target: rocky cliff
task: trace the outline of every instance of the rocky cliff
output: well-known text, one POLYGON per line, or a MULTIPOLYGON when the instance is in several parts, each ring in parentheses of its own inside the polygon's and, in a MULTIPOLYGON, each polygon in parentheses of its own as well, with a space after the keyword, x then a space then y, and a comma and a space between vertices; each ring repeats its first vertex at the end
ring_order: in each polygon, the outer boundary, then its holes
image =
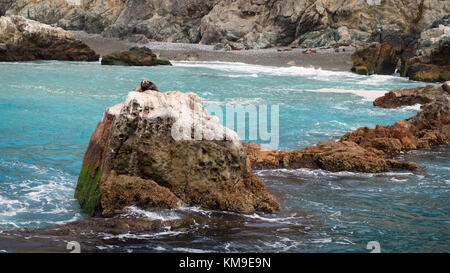
POLYGON ((20 16, 2 16, 0 19, 0 61, 19 61, 42 60, 58 60, 81 61, 97 61, 100 57, 85 44, 80 41, 75 39, 73 34, 60 28, 53 27, 31 20, 26 19, 20 16))
POLYGON ((406 34, 396 30, 386 30, 374 31, 371 35, 366 44, 358 46, 355 52, 352 56, 352 71, 361 74, 384 74, 391 75, 397 72, 403 76, 407 76, 412 80, 431 82, 450 80, 450 13, 433 22, 431 26, 427 28, 420 33, 412 33, 406 34))
POLYGON ((106 110, 102 119, 93 133, 84 158, 75 195, 84 211, 105 216, 120 213, 124 207, 134 205, 143 208, 173 208, 183 205, 199 205, 207 209, 243 212, 263 211, 274 212, 279 210, 279 204, 268 192, 263 182, 253 174, 246 162, 246 157, 241 143, 236 133, 222 126, 216 117, 208 115, 199 97, 192 93, 183 93, 175 90, 163 93, 152 91, 139 92, 131 91, 125 102, 106 110))
POLYGON ((135 40, 163 41, 213 44, 220 43, 234 43, 239 47, 262 48, 281 45, 298 45, 302 47, 325 46, 341 43, 351 43, 358 44, 366 40, 374 30, 381 28, 397 30, 403 33, 419 32, 428 27, 436 20, 450 12, 449 2, 445 0, 416 0, 408 1, 386 0, 234 0, 92 0, 1 0, 0 5, 0 14, 18 14, 36 20, 68 29, 99 33, 109 37, 129 38, 135 40))

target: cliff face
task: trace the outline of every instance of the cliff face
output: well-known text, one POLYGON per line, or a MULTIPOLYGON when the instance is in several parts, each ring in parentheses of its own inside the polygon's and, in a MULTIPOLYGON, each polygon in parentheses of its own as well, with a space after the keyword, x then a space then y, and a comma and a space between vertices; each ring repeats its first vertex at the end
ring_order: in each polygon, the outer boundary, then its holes
POLYGON ((160 41, 181 42, 213 44, 227 42, 231 42, 243 47, 261 48, 279 45, 299 45, 303 47, 322 46, 349 42, 357 44, 367 39, 372 31, 378 28, 398 30, 405 33, 421 31, 437 19, 450 12, 450 6, 447 0, 415 0, 409 1, 387 0, 210 0, 94 0, 90 1, 82 0, 1 0, 0 5, 0 13, 17 14, 49 24, 55 24, 66 29, 79 30, 95 33, 101 33, 105 36, 160 41))
POLYGON ((428 28, 423 31, 419 34, 404 34, 398 31, 391 30, 379 31, 374 31, 371 36, 364 45, 358 46, 352 57, 353 66, 351 70, 359 74, 383 74, 390 75, 397 71, 403 76, 407 76, 412 80, 430 82, 445 81, 450 79, 450 14, 448 14, 437 20, 428 28))

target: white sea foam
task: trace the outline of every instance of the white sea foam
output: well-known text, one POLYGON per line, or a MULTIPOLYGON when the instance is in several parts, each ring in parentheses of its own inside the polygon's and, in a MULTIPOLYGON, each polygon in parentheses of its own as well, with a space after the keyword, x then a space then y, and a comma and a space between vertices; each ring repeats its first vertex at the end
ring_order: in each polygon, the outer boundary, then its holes
POLYGON ((327 93, 348 93, 356 95, 362 97, 367 101, 373 101, 377 98, 382 96, 388 91, 372 90, 359 90, 343 89, 327 88, 324 88, 320 89, 310 89, 304 90, 308 92, 327 93))
POLYGON ((348 172, 349 171, 334 172, 318 169, 298 168, 300 169, 281 169, 261 170, 254 171, 257 175, 262 177, 267 176, 277 176, 294 175, 298 176, 321 177, 358 177, 362 178, 383 177, 403 177, 414 176, 420 178, 424 176, 416 174, 412 172, 392 172, 370 173, 348 172))
POLYGON ((344 76, 356 78, 361 76, 349 72, 333 71, 327 70, 323 70, 319 68, 307 67, 300 67, 296 66, 284 67, 267 66, 257 65, 235 62, 220 62, 198 61, 193 62, 181 61, 172 62, 174 66, 185 67, 202 67, 217 70, 229 72, 240 73, 240 74, 245 73, 252 75, 256 75, 261 74, 279 76, 319 76, 323 77, 334 76, 344 76))
POLYGON ((290 220, 292 220, 302 218, 297 216, 296 215, 296 214, 286 217, 273 217, 275 218, 261 216, 261 215, 254 213, 255 214, 247 215, 243 215, 243 216, 248 218, 260 220, 268 222, 285 223, 291 223, 290 220))
POLYGON ((394 110, 405 112, 412 111, 419 111, 421 109, 422 105, 420 104, 416 104, 414 105, 401 107, 394 110))
POLYGON ((215 251, 211 251, 200 249, 189 248, 181 247, 176 247, 178 248, 173 248, 174 251, 177 251, 191 253, 210 253, 215 251))
POLYGON ((282 76, 305 77, 316 80, 325 81, 340 81, 344 80, 348 82, 353 82, 357 84, 373 86, 380 86, 385 84, 389 81, 402 82, 406 82, 410 81, 406 78, 388 75, 374 75, 366 76, 344 71, 338 71, 324 70, 320 68, 295 66, 285 67, 267 66, 234 62, 202 61, 176 61, 172 62, 174 66, 183 67, 200 67, 232 73, 237 73, 234 75, 226 75, 230 77, 258 77, 259 75, 282 76))
POLYGON ((159 220, 164 221, 180 219, 182 218, 173 211, 164 210, 158 211, 152 211, 141 209, 135 206, 130 206, 124 209, 126 213, 125 216, 143 217, 152 220, 159 220))

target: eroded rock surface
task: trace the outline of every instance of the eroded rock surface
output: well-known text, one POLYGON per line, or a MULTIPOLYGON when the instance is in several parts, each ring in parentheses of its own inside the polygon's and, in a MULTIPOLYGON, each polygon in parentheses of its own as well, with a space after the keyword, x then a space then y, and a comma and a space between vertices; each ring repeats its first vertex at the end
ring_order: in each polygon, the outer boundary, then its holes
POLYGON ((0 19, 0 61, 20 61, 43 60, 57 60, 80 61, 98 61, 99 55, 97 54, 81 41, 75 39, 73 34, 60 28, 57 28, 31 20, 26 19, 20 16, 2 16, 0 19))
MULTIPOLYGON (((415 80, 429 82, 434 82, 450 80, 450 26, 439 24, 437 27, 426 30, 421 33, 416 52, 414 57, 409 59, 406 74, 410 79, 415 80)), ((444 18, 437 21, 438 23, 441 21, 445 22, 444 18)))
POLYGON ((376 28, 394 29, 404 33, 419 32, 430 26, 435 21, 450 12, 450 8, 447 0, 388 1, 366 0, 337 1, 333 0, 180 0, 130 0, 126 1, 104 0, 81 1, 69 0, 5 0, 0 3, 0 14, 19 14, 35 20, 73 30, 82 30, 92 33, 100 33, 108 37, 129 38, 136 42, 159 41, 214 44, 221 43, 225 44, 233 43, 240 48, 263 48, 276 46, 297 45, 304 47, 328 46, 338 43, 347 43, 358 44, 364 42, 376 28))
POLYGON ((402 76, 406 76, 413 80, 429 82, 442 82, 450 79, 450 26, 446 25, 449 15, 447 15, 442 18, 434 22, 431 27, 426 29, 420 33, 415 33, 405 34, 396 30, 375 31, 367 41, 367 43, 360 45, 352 56, 352 71, 362 75, 381 74, 391 75, 397 72, 402 76))
POLYGON ((201 206, 206 209, 235 211, 248 213, 255 211, 274 212, 279 210, 279 204, 268 192, 263 182, 254 175, 246 163, 246 157, 241 143, 236 133, 222 126, 216 117, 208 115, 197 94, 174 91, 162 93, 153 91, 137 92, 131 91, 125 102, 107 109, 92 136, 82 166, 75 195, 84 211, 107 216, 117 213, 125 206, 135 205, 147 208, 172 208, 184 204, 201 206))

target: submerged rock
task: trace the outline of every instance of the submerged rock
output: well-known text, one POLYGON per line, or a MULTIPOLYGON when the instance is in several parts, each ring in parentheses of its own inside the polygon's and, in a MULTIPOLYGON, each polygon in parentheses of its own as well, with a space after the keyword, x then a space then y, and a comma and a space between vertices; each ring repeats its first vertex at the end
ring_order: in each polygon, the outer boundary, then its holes
POLYGON ((409 106, 417 104, 423 104, 428 103, 436 99, 444 94, 450 94, 450 82, 446 82, 446 83, 438 85, 430 85, 412 88, 399 89, 395 89, 385 94, 385 95, 374 100, 373 104, 378 107, 387 108, 395 108, 403 106, 409 106))
POLYGON ((0 61, 21 61, 44 60, 90 61, 98 61, 99 55, 97 54, 81 41, 75 39, 73 34, 60 28, 57 28, 34 21, 26 19, 20 16, 2 16, 0 19, 0 61))
POLYGON ((149 49, 145 47, 132 47, 129 51, 125 51, 112 53, 102 57, 101 65, 112 65, 135 66, 146 66, 167 65, 172 65, 169 60, 164 60, 158 59, 156 55, 149 49))
POLYGON ((423 148, 428 148, 435 145, 448 144, 450 140, 450 96, 445 94, 425 106, 415 116, 405 120, 401 120, 390 126, 384 126, 378 125, 373 129, 362 127, 350 133, 345 134, 339 141, 321 141, 317 145, 294 151, 267 150, 254 143, 244 143, 244 147, 248 156, 248 164, 255 169, 298 168, 318 168, 334 172, 339 171, 366 172, 373 173, 386 171, 390 169, 416 169, 418 164, 400 162, 388 158, 400 154, 400 152, 423 148))
POLYGON ((268 192, 263 182, 253 174, 246 162, 246 157, 241 143, 236 133, 222 126, 216 117, 208 115, 199 97, 192 93, 183 93, 175 90, 163 93, 151 91, 139 92, 131 91, 125 102, 107 109, 92 136, 84 158, 75 195, 84 211, 98 215, 109 216, 118 213, 126 206, 135 205, 145 208, 173 208, 184 204, 201 206, 206 209, 235 211, 247 213, 255 211, 276 212, 280 207, 278 203, 268 192))

